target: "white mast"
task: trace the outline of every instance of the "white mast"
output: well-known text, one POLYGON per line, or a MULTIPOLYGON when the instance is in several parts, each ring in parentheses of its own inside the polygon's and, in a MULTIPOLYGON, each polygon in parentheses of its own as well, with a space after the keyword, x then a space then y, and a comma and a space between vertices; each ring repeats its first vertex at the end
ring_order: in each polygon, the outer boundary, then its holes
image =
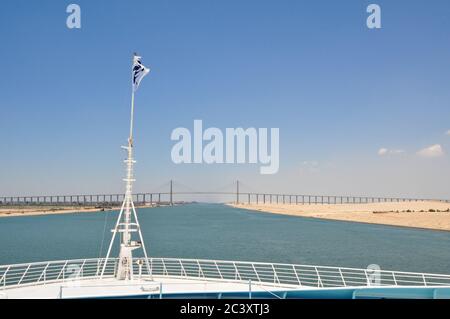
POLYGON ((132 187, 135 180, 133 173, 133 166, 136 162, 133 158, 133 129, 134 107, 134 95, 141 79, 150 71, 142 65, 140 61, 140 57, 135 54, 133 58, 132 83, 131 109, 129 138, 127 146, 122 146, 127 152, 127 159, 123 161, 126 165, 126 176, 123 180, 126 184, 125 196, 121 208, 115 227, 112 231, 113 235, 110 243, 105 261, 100 276, 103 277, 115 238, 117 233, 121 233, 121 237, 118 266, 116 272, 116 278, 122 280, 129 280, 133 279, 132 251, 139 248, 142 248, 148 273, 151 274, 150 267, 142 235, 132 196, 132 187), (132 233, 138 233, 139 241, 132 241, 132 233))

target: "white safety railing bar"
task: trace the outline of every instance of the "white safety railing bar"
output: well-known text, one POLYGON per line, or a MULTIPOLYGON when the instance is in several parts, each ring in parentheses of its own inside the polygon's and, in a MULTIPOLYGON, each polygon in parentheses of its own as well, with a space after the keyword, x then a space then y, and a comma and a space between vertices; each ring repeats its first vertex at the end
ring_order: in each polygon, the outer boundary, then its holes
MULTIPOLYGON (((100 259, 96 258, 89 258, 87 259, 81 259, 63 260, 47 261, 41 262, 23 263, 6 265, 2 265, 1 264, 0 269, 5 268, 9 266, 13 266, 17 268, 20 267, 26 268, 29 264, 31 264, 35 266, 42 265, 44 266, 48 264, 52 264, 54 265, 59 264, 63 264, 68 261, 70 261, 72 263, 77 263, 77 262, 81 263, 85 260, 90 261, 97 261, 100 259)), ((114 258, 109 258, 112 259, 114 258)))
MULTIPOLYGON (((328 279, 329 281, 329 278, 324 278, 327 277, 334 277, 333 273, 337 270, 339 272, 339 268, 325 267, 320 267, 319 275, 323 280, 328 279), (331 274, 332 275, 324 274, 325 273, 323 272, 327 272, 331 274)), ((353 273, 357 275, 360 275, 364 270, 359 269, 345 268, 340 268, 341 272, 344 270, 349 273, 353 273)), ((418 274, 415 273, 397 272, 405 276, 416 278, 418 274)), ((393 273, 391 272, 382 271, 381 275, 385 275, 386 274, 390 275, 393 273)), ((268 272, 264 270, 260 270, 259 269, 258 274, 260 274, 263 272, 268 272)), ((345 273, 343 278, 348 277, 347 273, 345 273)), ((440 277, 445 278, 447 277, 444 275, 440 275, 440 277)), ((414 281, 409 281, 412 283, 417 283, 414 281)), ((242 267, 242 263, 241 263, 240 267, 241 269, 242 267)), ((258 265, 260 265, 257 263, 252 263, 258 265)), ((249 268, 254 266, 247 265, 250 266, 249 268)), ((383 280, 385 280, 384 277, 383 280)), ((278 271, 277 274, 278 276, 278 271)))
MULTIPOLYGON (((280 266, 291 267, 292 264, 281 264, 283 263, 278 264, 274 263, 258 262, 236 261, 231 261, 221 260, 216 262, 225 263, 229 263, 227 264, 235 263, 241 266, 244 265, 248 265, 250 268, 253 265, 264 265, 269 266, 273 265, 280 266)), ((345 270, 356 271, 356 272, 360 271, 364 271, 363 269, 343 267, 320 266, 304 265, 294 265, 300 267, 310 268, 314 269, 316 267, 321 269, 321 271, 329 270, 333 271, 333 270, 337 271, 339 268, 344 271, 345 270)), ((405 272, 397 271, 380 270, 378 273, 390 273, 394 272, 397 274, 423 275, 421 273, 405 272)), ((434 274, 422 273, 426 275, 436 276, 448 278, 450 279, 450 275, 438 274, 434 274)), ((163 259, 166 261, 172 260, 180 260, 175 258, 159 258, 156 257, 148 259, 160 260, 163 259)), ((196 262, 197 259, 182 259, 183 262, 196 262)), ((199 263, 200 262, 214 262, 214 260, 207 260, 198 259, 199 263)))
MULTIPOLYGON (((150 274, 146 268, 141 275, 158 275, 181 278, 201 278, 213 280, 232 281, 246 281, 250 280, 261 283, 269 283, 273 285, 281 285, 331 287, 364 286, 373 285, 366 270, 362 269, 338 267, 304 265, 282 264, 259 262, 249 262, 214 260, 165 258, 148 258, 152 266, 150 274)), ((98 265, 106 264, 105 276, 110 277, 114 276, 117 262, 116 258, 107 259, 102 258, 86 259, 67 260, 0 266, 0 285, 7 287, 51 283, 65 280, 65 273, 70 265, 78 266, 76 273, 70 274, 78 279, 93 279, 98 277, 98 265)), ((380 281, 377 285, 386 286, 450 286, 450 275, 389 271, 381 270, 376 272, 380 281)))
MULTIPOLYGON (((27 283, 31 281, 40 282, 43 276, 45 275, 46 280, 57 280, 61 279, 56 276, 50 276, 46 273, 41 274, 43 275, 37 274, 29 277, 25 276, 22 279, 22 276, 8 276, 8 283, 20 285, 22 283, 27 283)), ((94 276, 95 275, 89 275, 90 278, 94 276)), ((82 277, 82 276, 76 275, 78 276, 76 277, 82 277)), ((89 276, 83 276, 83 277, 87 277, 89 276)))
MULTIPOLYGON (((418 278, 412 278, 416 280, 410 280, 402 279, 401 282, 406 283, 414 283, 423 282, 422 277, 418 278)), ((17 274, 10 274, 10 278, 22 277, 21 276, 21 274, 19 273, 17 274)), ((290 278, 289 276, 283 276, 279 275, 277 276, 281 279, 290 278)), ((260 276, 260 278, 273 278, 273 276, 260 276)), ((441 283, 442 284, 447 282, 443 281, 445 282, 435 280, 433 282, 437 283, 441 283)), ((328 281, 331 280, 338 278, 336 277, 332 276, 334 277, 327 278, 328 281)), ((355 277, 351 277, 356 280, 363 278, 361 278, 355 277)), ((386 281, 391 281, 393 280, 385 279, 383 280, 386 281)), ((235 275, 234 273, 230 273, 230 275, 235 275)), ((250 274, 246 274, 254 276, 253 275, 251 272, 250 274)), ((209 274, 209 273, 210 272, 206 273, 209 274)), ((30 273, 26 274, 29 275, 29 274, 30 273)))
POLYGON ((437 286, 448 285, 446 286, 450 285, 448 283, 436 282, 427 282, 427 286, 437 286))
MULTIPOLYGON (((6 266, 7 272, 12 276, 8 276, 7 285, 8 287, 13 286, 23 286, 29 284, 40 284, 44 277, 44 283, 58 281, 62 273, 60 272, 65 270, 64 264, 65 266, 70 261, 55 261, 57 262, 22 264, 6 266)), ((92 277, 90 272, 87 270, 90 263, 94 262, 97 263, 97 259, 90 260, 71 260, 70 263, 76 265, 83 267, 78 271, 82 273, 87 272, 91 278, 92 277)), ((82 277, 78 273, 76 278, 82 277)), ((6 269, 3 265, 0 269, 6 269)))

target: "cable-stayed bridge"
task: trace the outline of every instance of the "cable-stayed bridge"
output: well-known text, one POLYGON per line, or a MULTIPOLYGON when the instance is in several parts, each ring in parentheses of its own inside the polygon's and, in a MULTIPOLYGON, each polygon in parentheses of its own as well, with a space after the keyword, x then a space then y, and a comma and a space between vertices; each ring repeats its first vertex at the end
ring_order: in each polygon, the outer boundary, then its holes
MULTIPOLYGON (((299 194, 275 193, 269 193, 250 191, 251 187, 239 181, 223 186, 219 189, 204 191, 196 190, 179 182, 172 180, 160 186, 155 191, 135 193, 133 196, 134 202, 138 205, 173 205, 182 202, 195 201, 200 197, 210 197, 219 198, 221 202, 250 203, 295 204, 299 205, 304 204, 336 204, 398 202, 431 201, 450 202, 449 200, 426 198, 388 197, 337 195, 299 194)), ((116 206, 121 204, 124 198, 124 194, 73 194, 69 195, 52 195, 30 196, 0 196, 0 206, 105 206, 116 206)))

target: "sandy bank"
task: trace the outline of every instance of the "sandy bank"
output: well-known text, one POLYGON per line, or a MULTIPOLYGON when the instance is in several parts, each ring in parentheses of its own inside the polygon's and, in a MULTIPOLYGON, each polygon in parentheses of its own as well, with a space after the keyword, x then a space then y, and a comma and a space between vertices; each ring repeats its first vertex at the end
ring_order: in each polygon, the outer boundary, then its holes
MULTIPOLYGON (((107 207, 101 208, 102 207, 84 206, 23 206, 19 207, 0 207, 0 217, 28 216, 43 215, 61 214, 68 213, 88 213, 106 211, 116 210, 120 210, 120 206, 107 207)), ((135 205, 136 209, 141 208, 145 208, 161 206, 170 206, 167 204, 154 205, 147 204, 145 205, 135 205)), ((176 202, 175 205, 182 205, 187 203, 176 202)))
MULTIPOLYGON (((109 208, 107 209, 88 207, 15 207, 13 208, 0 208, 0 217, 28 216, 41 215, 61 214, 68 213, 83 213, 96 212, 110 210, 109 208)), ((119 209, 117 208, 111 208, 114 209, 119 209)))
POLYGON ((398 202, 394 203, 378 203, 356 204, 320 204, 310 205, 278 204, 230 204, 231 206, 251 210, 280 214, 336 220, 400 226, 421 228, 450 231, 450 203, 434 202, 398 202))

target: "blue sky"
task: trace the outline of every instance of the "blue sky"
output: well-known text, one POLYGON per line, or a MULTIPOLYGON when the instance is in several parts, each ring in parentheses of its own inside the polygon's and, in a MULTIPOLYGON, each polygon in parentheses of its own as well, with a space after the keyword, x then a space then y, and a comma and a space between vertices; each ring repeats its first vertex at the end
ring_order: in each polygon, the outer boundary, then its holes
POLYGON ((136 191, 151 191, 172 178, 197 189, 219 188, 238 178, 257 191, 440 197, 450 198, 448 185, 450 137, 444 133, 450 129, 450 19, 450 3, 446 1, 109 1, 2 1, 0 11, 0 128, 3 150, 0 160, 0 193, 6 195, 65 193, 116 192, 124 190, 121 183, 123 151, 118 147, 126 142, 129 114, 131 53, 138 51, 151 72, 143 81, 136 97, 136 191), (278 175, 260 176, 258 165, 174 165, 170 158, 172 130, 177 127, 192 128, 194 119, 202 119, 205 127, 280 127, 280 169, 278 175), (382 8, 382 30, 369 30, 366 26, 366 6, 373 2, 382 8), (82 27, 79 31, 66 28, 66 8, 72 2, 81 6, 82 27), (427 157, 416 153, 437 143, 442 149, 440 156, 427 157), (378 154, 381 147, 389 150, 383 157, 378 154))

